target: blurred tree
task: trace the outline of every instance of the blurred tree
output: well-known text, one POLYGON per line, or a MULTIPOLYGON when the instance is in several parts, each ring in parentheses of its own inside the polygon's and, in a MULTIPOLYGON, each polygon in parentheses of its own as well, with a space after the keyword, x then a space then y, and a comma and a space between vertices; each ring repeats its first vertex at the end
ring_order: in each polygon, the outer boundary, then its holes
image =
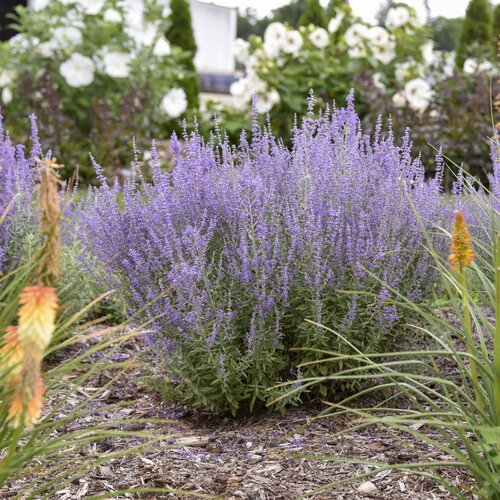
POLYGON ((327 26, 327 18, 324 10, 319 1, 320 0, 306 0, 306 6, 304 11, 300 17, 298 24, 301 26, 307 26, 310 24, 324 28, 328 27, 327 26))
POLYGON ((299 24, 299 20, 306 8, 306 0, 292 0, 291 2, 279 8, 273 9, 271 16, 265 17, 261 19, 257 18, 255 10, 247 8, 243 13, 238 14, 237 36, 246 39, 250 34, 263 36, 266 28, 271 22, 280 22, 289 24, 290 26, 297 27, 299 24))
POLYGON ((500 4, 497 4, 494 10, 493 21, 493 29, 494 41, 496 47, 500 41, 499 36, 500 38, 500 4))
POLYGON ((493 22, 491 8, 488 0, 470 0, 466 11, 466 15, 461 30, 459 42, 456 53, 456 64, 458 68, 462 68, 466 59, 471 57, 478 58, 491 57, 493 52, 493 22))
POLYGON ((237 25, 237 36, 241 38, 246 39, 252 34, 262 36, 267 25, 270 22, 268 18, 258 19, 256 13, 255 9, 248 8, 242 13, 238 10, 237 25))
POLYGON ((0 0, 0 40, 5 41, 12 37, 17 32, 7 27, 14 22, 9 16, 14 13, 15 7, 19 5, 27 6, 27 0, 0 0))
POLYGON ((299 20, 306 10, 307 7, 306 0, 294 0, 290 2, 290 3, 278 8, 274 9, 272 12, 272 21, 276 21, 284 23, 288 23, 290 26, 297 27, 299 26, 299 20))
POLYGON ((191 54, 185 64, 185 68, 192 74, 184 80, 184 87, 190 108, 197 108, 199 104, 199 84, 194 65, 194 58, 197 48, 193 32, 190 8, 189 4, 187 0, 171 0, 170 5, 171 11, 170 18, 172 22, 170 28, 166 34, 168 40, 173 44, 185 50, 191 54))
POLYGON ((432 38, 435 44, 435 48, 438 50, 447 51, 454 51, 457 47, 463 22, 463 18, 448 18, 441 16, 439 16, 431 20, 430 25, 432 32, 432 38))

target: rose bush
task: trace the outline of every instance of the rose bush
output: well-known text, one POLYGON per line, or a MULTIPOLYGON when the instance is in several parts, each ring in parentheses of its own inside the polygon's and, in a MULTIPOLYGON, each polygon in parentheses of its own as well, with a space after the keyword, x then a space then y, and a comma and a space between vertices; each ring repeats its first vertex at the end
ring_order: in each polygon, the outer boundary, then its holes
POLYGON ((237 138, 240 129, 249 127, 252 96, 256 97, 256 112, 270 113, 273 130, 285 138, 289 137, 295 114, 301 115, 305 113, 304 97, 311 88, 320 102, 329 103, 342 97, 351 87, 356 89, 358 110, 364 122, 370 126, 376 122, 377 115, 390 113, 396 117, 395 127, 402 135, 411 115, 411 124, 418 123, 419 131, 413 134, 423 151, 426 169, 434 169, 435 150, 428 146, 427 140, 438 148, 442 145, 446 154, 460 161, 488 164, 488 148, 485 129, 492 124, 488 117, 488 102, 484 102, 482 90, 494 69, 488 61, 468 59, 460 71, 456 70, 454 54, 435 51, 426 31, 411 7, 401 5, 389 9, 383 26, 370 25, 355 18, 347 7, 343 7, 329 22, 328 31, 311 25, 297 30, 276 22, 268 25, 263 38, 250 36, 249 41, 238 39, 233 50, 238 61, 245 66, 245 75, 231 85, 232 104, 228 106, 213 104, 211 109, 217 111, 225 127, 237 138), (446 119, 458 111, 462 118, 455 130, 469 129, 478 140, 472 141, 479 150, 474 156, 462 154, 464 141, 446 125, 446 119), (463 95, 479 95, 468 102, 463 102, 463 95), (447 133, 439 137, 438 128, 445 125, 447 133), (461 94, 462 104, 453 96, 461 94))
POLYGON ((164 35, 170 23, 168 5, 164 0, 37 0, 30 9, 18 8, 17 25, 19 33, 0 47, 0 80, 1 98, 11 117, 9 127, 15 133, 25 129, 24 119, 19 124, 14 117, 25 117, 27 111, 34 111, 44 126, 41 139, 44 144, 63 157, 73 170, 76 164, 88 165, 88 152, 111 158, 115 168, 122 166, 125 156, 130 150, 133 136, 139 142, 148 142, 153 135, 162 135, 180 125, 179 119, 187 110, 187 101, 182 85, 188 73, 182 69, 188 55, 180 49, 171 45, 164 35))
MULTIPOLYGON (((341 98, 352 88, 353 76, 364 70, 375 76, 376 85, 396 92, 397 75, 405 71, 405 81, 415 80, 408 89, 409 103, 422 110, 431 98, 431 92, 419 74, 418 68, 426 63, 433 50, 427 39, 426 30, 421 26, 413 8, 398 7, 388 10, 386 27, 370 25, 353 17, 349 9, 340 10, 329 22, 328 30, 312 25, 295 30, 275 21, 267 27, 263 38, 252 36, 248 41, 237 39, 234 48, 236 59, 245 66, 245 76, 232 84, 230 91, 233 97, 232 105, 219 110, 224 118, 224 124, 231 130, 236 130, 242 122, 242 114, 248 114, 251 105, 252 95, 256 94, 256 108, 259 113, 271 112, 272 124, 283 134, 292 128, 294 113, 304 114, 304 97, 312 87, 319 101, 324 103, 341 98)), ((366 113, 369 103, 364 100, 362 95, 358 95, 358 106, 361 114, 366 113)))

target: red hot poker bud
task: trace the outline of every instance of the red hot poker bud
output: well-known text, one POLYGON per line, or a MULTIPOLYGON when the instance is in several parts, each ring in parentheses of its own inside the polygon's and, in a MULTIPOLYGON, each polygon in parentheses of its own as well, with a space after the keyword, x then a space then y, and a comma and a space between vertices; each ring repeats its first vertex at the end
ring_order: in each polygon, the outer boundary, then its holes
POLYGON ((475 255, 472 249, 472 240, 463 214, 458 209, 455 213, 455 220, 452 233, 452 239, 450 249, 450 254, 448 259, 451 264, 452 270, 461 272, 472 263, 475 255))

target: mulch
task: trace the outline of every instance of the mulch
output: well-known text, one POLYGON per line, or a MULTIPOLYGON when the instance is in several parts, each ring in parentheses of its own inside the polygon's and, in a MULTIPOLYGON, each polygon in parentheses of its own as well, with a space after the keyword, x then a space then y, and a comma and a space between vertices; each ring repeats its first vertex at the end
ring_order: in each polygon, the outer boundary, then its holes
MULTIPOLYGON (((356 417, 341 415, 315 420, 318 408, 291 409, 284 414, 263 413, 240 419, 219 419, 200 417, 188 409, 163 402, 145 383, 140 367, 136 366, 114 387, 101 393, 99 400, 92 402, 97 411, 68 423, 60 432, 67 432, 108 421, 146 418, 168 419, 169 423, 142 423, 143 430, 160 431, 173 437, 144 452, 118 458, 97 466, 83 476, 64 486, 51 497, 59 500, 82 499, 99 493, 111 498, 167 499, 192 497, 196 493, 227 499, 296 499, 334 481, 351 478, 349 483, 325 489, 312 495, 314 499, 354 500, 363 498, 429 500, 453 498, 444 488, 429 478, 401 471, 382 471, 368 479, 355 477, 372 470, 373 466, 339 462, 334 459, 359 459, 385 464, 409 462, 425 459, 439 461, 449 459, 439 451, 405 434, 374 426, 338 436, 338 432, 353 425, 356 417), (147 493, 114 495, 117 490, 146 487, 167 488, 182 490, 187 493, 147 493), (314 456, 331 457, 331 461, 317 460, 314 456), (109 406, 119 400, 119 406, 109 406)), ((69 412, 110 379, 102 376, 92 378, 66 401, 60 410, 61 414, 69 412)), ((112 453, 127 449, 131 444, 129 440, 119 437, 88 445, 86 452, 112 453)), ((467 492, 472 480, 464 470, 444 467, 439 474, 467 492)), ((18 475, 12 483, 0 490, 0 498, 13 498, 32 478, 18 475)), ((122 347, 120 352, 112 354, 122 360, 137 358, 143 348, 136 338, 122 347)), ((55 395, 46 402, 46 413, 58 399, 55 395)), ((63 459, 71 464, 71 454, 63 459)), ((137 423, 129 427, 137 430, 137 423)), ((82 449, 74 452, 82 455, 82 449)))

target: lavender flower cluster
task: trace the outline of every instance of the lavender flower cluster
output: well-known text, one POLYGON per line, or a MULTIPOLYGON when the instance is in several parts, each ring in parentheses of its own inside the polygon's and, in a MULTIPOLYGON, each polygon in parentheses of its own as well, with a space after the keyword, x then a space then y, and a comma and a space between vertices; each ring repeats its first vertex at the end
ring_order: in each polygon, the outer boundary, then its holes
MULTIPOLYGON (((419 301, 435 283, 430 254, 424 250, 425 232, 448 216, 442 191, 439 161, 437 178, 426 182, 422 163, 411 156, 411 142, 408 132, 397 146, 390 125, 385 131, 380 120, 372 137, 364 134, 350 94, 346 107, 327 111, 318 119, 313 118, 313 98, 303 124, 294 126, 292 146, 287 148, 267 130, 254 123, 250 142, 244 133, 236 147, 217 135, 206 143, 195 132, 182 144, 173 136, 174 171, 161 171, 156 148, 152 147, 152 182, 146 181, 140 173, 123 186, 107 184, 100 166, 95 164, 102 185, 91 189, 79 213, 80 235, 93 259, 85 264, 102 285, 118 288, 130 311, 148 318, 154 331, 152 352, 158 353, 178 396, 191 404, 214 412, 237 411, 273 396, 266 388, 289 377, 293 367, 307 355, 289 349, 297 346, 340 351, 346 343, 305 321, 304 317, 331 327, 367 353, 389 347, 402 313, 391 302, 393 289, 419 301)), ((301 377, 315 373, 310 367, 301 377)))
POLYGON ((35 172, 36 158, 41 155, 41 149, 38 137, 38 131, 35 116, 30 116, 32 132, 31 136, 32 148, 28 156, 24 145, 14 145, 11 140, 3 125, 3 119, 0 115, 0 271, 5 271, 8 266, 7 258, 15 239, 20 237, 20 232, 33 216, 31 204, 36 184, 35 179, 35 172))

